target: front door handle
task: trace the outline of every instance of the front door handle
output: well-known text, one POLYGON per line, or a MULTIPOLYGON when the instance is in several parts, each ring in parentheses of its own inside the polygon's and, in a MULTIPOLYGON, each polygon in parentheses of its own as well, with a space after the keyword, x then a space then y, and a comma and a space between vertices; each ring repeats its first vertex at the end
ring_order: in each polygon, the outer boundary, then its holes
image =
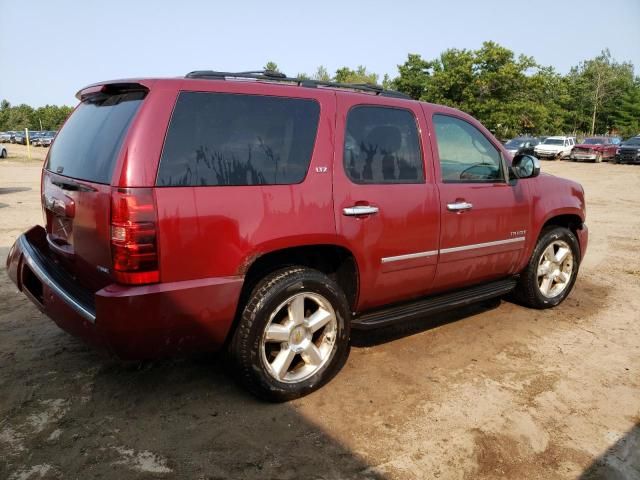
POLYGON ((378 207, 367 205, 355 205, 355 206, 343 208, 343 214, 346 216, 355 216, 370 215, 378 213, 379 210, 378 207))
POLYGON ((447 203, 447 210, 457 212, 469 210, 473 208, 473 206, 471 203, 464 201, 459 201, 461 202, 447 203))

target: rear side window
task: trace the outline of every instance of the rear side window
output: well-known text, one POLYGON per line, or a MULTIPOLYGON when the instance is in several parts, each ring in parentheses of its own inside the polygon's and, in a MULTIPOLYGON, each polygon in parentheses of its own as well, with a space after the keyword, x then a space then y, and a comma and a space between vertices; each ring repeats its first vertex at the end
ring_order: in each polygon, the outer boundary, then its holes
POLYGON ((98 183, 110 184, 117 156, 129 126, 147 93, 140 91, 109 95, 98 95, 93 98, 82 102, 67 121, 57 136, 49 153, 47 169, 53 172, 75 178, 98 183))
POLYGON ((315 100, 251 95, 193 92, 182 92, 177 101, 168 130, 158 172, 157 186, 202 186, 295 184, 303 181, 310 163, 318 125, 320 108, 315 100))
POLYGON ((348 115, 345 136, 344 155, 343 160, 346 173, 354 183, 365 184, 408 183, 424 183, 424 170, 415 116, 408 110, 374 106, 359 106, 351 109, 348 115))

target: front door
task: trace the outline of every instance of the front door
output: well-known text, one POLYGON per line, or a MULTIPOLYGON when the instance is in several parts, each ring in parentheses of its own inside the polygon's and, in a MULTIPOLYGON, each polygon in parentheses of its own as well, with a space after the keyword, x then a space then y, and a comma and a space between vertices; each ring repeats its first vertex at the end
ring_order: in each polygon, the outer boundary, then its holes
POLYGON ((355 255, 360 275, 358 311, 423 295, 431 287, 437 263, 439 227, 439 202, 432 169, 424 167, 433 165, 429 148, 425 148, 421 134, 426 131, 425 118, 419 104, 372 96, 368 98, 360 94, 338 96, 335 155, 333 172, 334 184, 334 209, 337 232, 345 244, 355 255))
POLYGON ((444 114, 436 112, 431 118, 436 141, 432 143, 438 160, 436 174, 440 197, 441 226, 439 260, 434 288, 440 290, 460 287, 506 276, 514 273, 524 250, 530 211, 526 182, 509 182, 506 167, 499 149, 482 130, 469 119, 449 113, 444 114))

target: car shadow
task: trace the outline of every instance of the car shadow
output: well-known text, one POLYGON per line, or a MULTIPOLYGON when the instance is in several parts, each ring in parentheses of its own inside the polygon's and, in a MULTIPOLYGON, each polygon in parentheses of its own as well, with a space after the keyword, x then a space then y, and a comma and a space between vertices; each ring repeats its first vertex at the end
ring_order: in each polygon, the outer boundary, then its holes
POLYGON ((625 480, 640 479, 640 423, 638 423, 600 456, 577 478, 580 480, 625 480))
POLYGON ((7 194, 24 192, 33 190, 29 187, 6 187, 4 188, 0 188, 0 195, 7 194))
POLYGON ((0 478, 26 478, 34 471, 46 473, 46 478, 139 478, 274 479, 323 478, 384 479, 363 458, 336 439, 322 427, 321 414, 302 413, 303 401, 275 404, 256 400, 232 380, 221 355, 205 354, 143 362, 122 362, 100 353, 61 331, 10 285, 4 269, 0 269, 3 303, 0 315, 0 478))

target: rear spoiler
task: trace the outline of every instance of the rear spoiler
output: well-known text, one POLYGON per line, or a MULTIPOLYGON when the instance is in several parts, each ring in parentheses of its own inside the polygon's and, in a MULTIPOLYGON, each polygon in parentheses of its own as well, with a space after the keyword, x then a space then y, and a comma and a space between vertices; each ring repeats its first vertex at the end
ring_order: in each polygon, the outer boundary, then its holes
POLYGON ((97 96, 106 95, 104 96, 133 92, 144 92, 146 93, 150 90, 145 86, 139 83, 127 82, 119 82, 113 83, 96 84, 90 85, 78 91, 75 96, 79 101, 84 101, 97 96))

